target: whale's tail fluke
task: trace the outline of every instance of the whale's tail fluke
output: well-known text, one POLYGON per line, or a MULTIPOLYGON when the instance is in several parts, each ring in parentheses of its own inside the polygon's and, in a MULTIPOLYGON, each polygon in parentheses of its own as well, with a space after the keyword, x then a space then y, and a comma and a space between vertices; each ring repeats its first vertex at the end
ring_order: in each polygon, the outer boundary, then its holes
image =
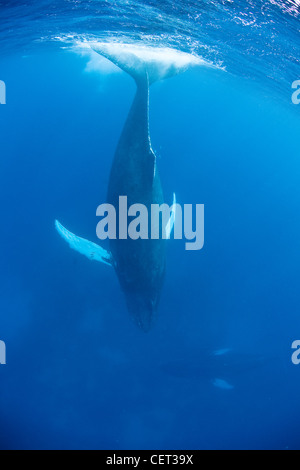
POLYGON ((137 83, 147 74, 150 86, 154 82, 174 76, 181 72, 183 72, 191 66, 205 64, 205 62, 196 56, 172 49, 168 48, 161 48, 130 44, 108 43, 96 43, 91 45, 91 49, 108 59, 120 68, 132 76, 137 83))

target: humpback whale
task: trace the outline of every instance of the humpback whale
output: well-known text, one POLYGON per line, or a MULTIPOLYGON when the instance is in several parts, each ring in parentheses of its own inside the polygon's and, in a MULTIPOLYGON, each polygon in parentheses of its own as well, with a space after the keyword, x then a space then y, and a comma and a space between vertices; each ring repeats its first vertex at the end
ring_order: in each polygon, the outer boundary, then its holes
MULTIPOLYGON (((128 204, 142 204, 149 209, 152 204, 162 205, 164 201, 163 193, 157 166, 157 159, 151 145, 149 130, 149 88, 155 81, 171 77, 184 70, 190 65, 200 63, 197 57, 175 51, 116 44, 102 44, 90 45, 93 50, 110 61, 129 74, 136 82, 136 94, 118 143, 113 162, 110 175, 107 194, 107 203, 117 208, 120 196, 127 196, 128 204)), ((174 223, 175 213, 171 212, 169 221, 165 229, 167 237, 158 239, 110 239, 110 253, 98 245, 75 235, 56 221, 56 229, 65 240, 69 243, 70 247, 91 259, 99 261, 114 267, 126 299, 128 309, 139 327, 145 331, 150 329, 157 311, 165 273, 166 241, 170 236, 174 223)))

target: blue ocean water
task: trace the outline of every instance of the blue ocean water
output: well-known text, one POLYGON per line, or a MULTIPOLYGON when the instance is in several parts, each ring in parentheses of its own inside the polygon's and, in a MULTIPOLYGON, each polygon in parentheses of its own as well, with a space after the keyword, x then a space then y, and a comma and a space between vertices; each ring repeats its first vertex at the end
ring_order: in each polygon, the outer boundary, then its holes
POLYGON ((300 339, 300 216, 299 107, 292 103, 292 82, 300 80, 299 1, 146 1, 12 1, 0 1, 0 79, 6 83, 7 104, 0 106, 1 151, 0 168, 0 195, 2 214, 0 254, 0 339, 6 343, 7 365, 0 365, 0 448, 5 449, 232 449, 298 449, 300 366, 292 365, 292 342, 300 339), (105 201, 110 169, 115 149, 135 92, 135 84, 128 74, 97 68, 90 57, 73 47, 87 40, 113 41, 172 48, 199 56, 215 67, 195 67, 173 78, 152 85, 150 97, 150 129, 166 200, 171 202, 174 190, 180 203, 205 204, 205 247, 199 252, 186 252, 183 241, 170 240, 167 256, 167 272, 156 324, 148 334, 138 329, 129 316, 115 273, 109 267, 89 261, 68 248, 53 229, 56 217, 76 233, 96 242, 96 207, 105 201))

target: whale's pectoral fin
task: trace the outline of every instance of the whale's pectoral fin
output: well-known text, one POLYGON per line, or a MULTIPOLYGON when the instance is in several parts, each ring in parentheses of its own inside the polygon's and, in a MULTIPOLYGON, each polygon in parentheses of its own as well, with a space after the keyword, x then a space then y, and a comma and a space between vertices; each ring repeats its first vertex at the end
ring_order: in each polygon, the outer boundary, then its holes
POLYGON ((64 227, 56 220, 55 222, 55 226, 58 232, 61 236, 69 245, 72 249, 80 253, 85 256, 91 260, 99 261, 108 265, 112 265, 112 257, 110 253, 98 245, 85 239, 81 238, 70 232, 64 227))
POLYGON ((167 224, 166 229, 166 239, 170 239, 174 226, 175 222, 176 212, 176 196, 174 192, 173 197, 173 204, 171 208, 171 211, 170 218, 167 224))

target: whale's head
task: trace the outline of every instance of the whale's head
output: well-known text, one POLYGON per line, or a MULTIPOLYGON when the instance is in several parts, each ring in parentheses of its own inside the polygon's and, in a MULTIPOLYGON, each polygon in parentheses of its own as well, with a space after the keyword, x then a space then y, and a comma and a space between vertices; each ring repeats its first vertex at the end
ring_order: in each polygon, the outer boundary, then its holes
POLYGON ((158 295, 145 295, 145 293, 139 292, 132 293, 127 293, 126 297, 128 310, 135 322, 143 331, 148 332, 151 328, 155 319, 158 305, 159 301, 158 295))

